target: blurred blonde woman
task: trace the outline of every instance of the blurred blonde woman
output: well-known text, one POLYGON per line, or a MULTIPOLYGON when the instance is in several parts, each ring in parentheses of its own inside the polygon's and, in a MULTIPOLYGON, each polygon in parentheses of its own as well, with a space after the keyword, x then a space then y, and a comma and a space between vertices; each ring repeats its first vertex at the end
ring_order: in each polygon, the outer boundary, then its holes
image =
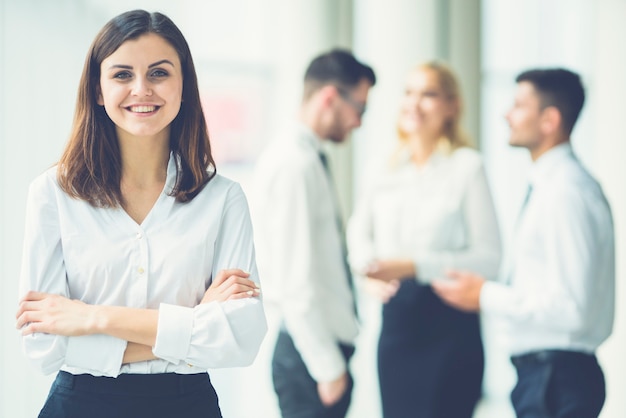
POLYGON ((398 146, 387 169, 358 204, 348 226, 348 241, 352 268, 366 278, 366 288, 383 302, 381 331, 378 344, 378 367, 382 406, 385 418, 415 417, 428 418, 470 418, 481 393, 484 361, 478 314, 458 311, 443 303, 432 291, 430 284, 434 279, 445 277, 446 269, 477 270, 489 277, 496 277, 501 251, 499 231, 494 208, 481 157, 478 152, 468 146, 469 141, 460 127, 462 104, 458 82, 450 69, 441 63, 430 62, 418 66, 409 72, 397 122, 398 146))

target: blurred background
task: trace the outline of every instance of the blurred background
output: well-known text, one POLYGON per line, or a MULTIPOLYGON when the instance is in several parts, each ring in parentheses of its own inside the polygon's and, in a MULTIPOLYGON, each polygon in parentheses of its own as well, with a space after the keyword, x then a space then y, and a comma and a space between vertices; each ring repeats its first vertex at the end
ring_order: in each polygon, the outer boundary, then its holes
MULTIPOLYGON (((626 355, 626 287, 626 246, 626 140, 623 129, 626 112, 626 0, 176 0, 0 0, 0 371, 0 417, 24 418, 37 416, 54 376, 42 376, 24 359, 14 325, 26 194, 29 182, 58 159, 71 127, 78 82, 87 50, 98 30, 114 15, 136 8, 164 12, 178 25, 189 42, 194 58, 219 172, 240 182, 246 190, 257 153, 298 111, 304 68, 315 55, 334 46, 348 47, 375 69, 379 82, 372 91, 362 127, 353 134, 351 142, 331 154, 346 218, 363 185, 376 173, 395 140, 394 126, 406 74, 413 66, 427 59, 445 60, 459 75, 465 99, 465 127, 484 156, 505 245, 510 238, 512 221, 522 197, 530 160, 525 151, 508 148, 508 129, 503 116, 512 104, 516 74, 530 67, 563 66, 582 74, 588 98, 572 139, 575 151, 603 186, 614 212, 617 244, 617 314, 614 333, 598 352, 607 380, 607 400, 601 418, 626 417, 626 355)), ((248 368, 211 371, 225 418, 279 417, 268 369, 275 326, 271 328, 255 364, 248 368)), ((380 418, 374 353, 379 317, 378 305, 362 295, 363 328, 352 365, 356 382, 350 418, 380 418)), ((476 413, 476 418, 503 418, 514 417, 507 396, 516 378, 506 356, 500 323, 483 317, 487 359, 483 399, 476 413)))

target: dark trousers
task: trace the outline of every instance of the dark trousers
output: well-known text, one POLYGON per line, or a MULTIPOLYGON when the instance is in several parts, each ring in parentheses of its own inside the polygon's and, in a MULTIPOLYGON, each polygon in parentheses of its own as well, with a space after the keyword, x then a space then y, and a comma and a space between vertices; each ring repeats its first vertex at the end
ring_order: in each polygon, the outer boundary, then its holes
POLYGON ((511 394, 511 399, 518 418, 594 418, 598 416, 603 406, 605 398, 605 382, 603 373, 594 355, 570 351, 546 350, 513 357, 511 360, 517 371, 518 381, 511 394))
MULTIPOLYGON (((326 407, 321 403, 317 389, 317 383, 309 373, 289 334, 281 330, 278 335, 272 361, 272 373, 274 388, 278 397, 282 418, 344 418, 350 405, 353 383, 352 377, 349 373, 349 383, 345 393, 339 401, 330 407, 326 407)), ((338 344, 348 364, 354 350, 354 346, 338 344)))
POLYGON ((394 298, 383 306, 383 319, 378 346, 378 368, 383 414, 384 418, 471 418, 475 407, 481 395, 484 361, 479 320, 477 314, 458 311, 443 303, 430 286, 420 284, 415 280, 405 280, 394 298))
POLYGON ((172 418, 186 417, 222 418, 217 396, 207 373, 189 375, 175 374, 122 374, 116 378, 104 377, 96 377, 87 374, 75 375, 61 371, 54 381, 45 404, 39 415, 40 418, 52 417, 57 418, 172 418))

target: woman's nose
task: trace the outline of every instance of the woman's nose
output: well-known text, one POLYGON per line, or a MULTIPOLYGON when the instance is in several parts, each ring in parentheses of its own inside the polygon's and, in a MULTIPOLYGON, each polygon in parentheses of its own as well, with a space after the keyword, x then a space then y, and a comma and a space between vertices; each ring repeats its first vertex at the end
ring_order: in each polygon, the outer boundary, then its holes
POLYGON ((133 87, 132 94, 138 96, 152 96, 152 89, 150 84, 146 78, 139 77, 134 81, 133 87))

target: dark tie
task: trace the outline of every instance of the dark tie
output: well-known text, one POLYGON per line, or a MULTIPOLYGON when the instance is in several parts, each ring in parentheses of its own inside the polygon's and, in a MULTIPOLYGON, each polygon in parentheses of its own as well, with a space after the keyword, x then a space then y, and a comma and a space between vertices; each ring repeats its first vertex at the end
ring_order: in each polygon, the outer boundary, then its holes
POLYGON ((348 263, 347 252, 347 244, 346 244, 344 227, 342 217, 338 205, 338 197, 334 185, 332 175, 330 171, 326 154, 322 152, 319 152, 319 157, 332 188, 333 194, 333 203, 335 210, 335 217, 341 240, 342 258, 352 296, 355 314, 357 313, 356 300, 356 296, 354 287, 354 283, 351 270, 348 263))

